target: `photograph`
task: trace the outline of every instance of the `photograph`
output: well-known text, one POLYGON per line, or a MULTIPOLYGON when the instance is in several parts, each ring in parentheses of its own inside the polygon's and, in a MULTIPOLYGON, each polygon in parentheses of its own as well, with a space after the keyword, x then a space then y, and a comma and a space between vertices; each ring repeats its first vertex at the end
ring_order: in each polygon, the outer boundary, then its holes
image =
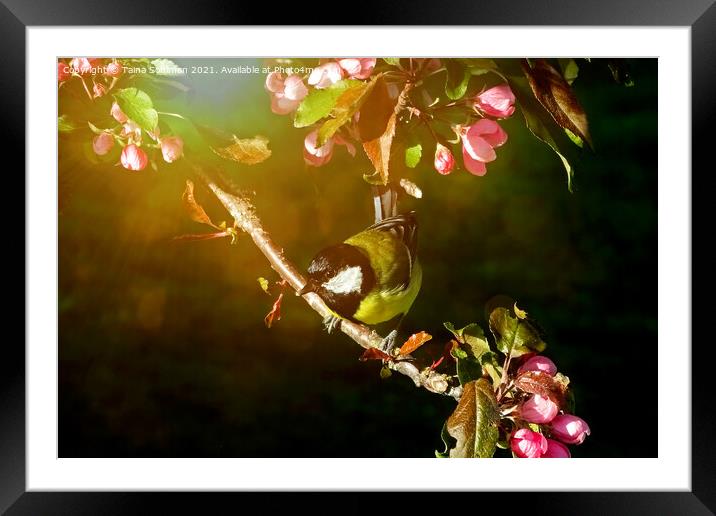
POLYGON ((58 458, 214 457, 297 458, 658 458, 658 449, 658 125, 658 58, 570 57, 566 44, 564 56, 486 57, 307 57, 65 56, 57 58, 57 408, 58 458))

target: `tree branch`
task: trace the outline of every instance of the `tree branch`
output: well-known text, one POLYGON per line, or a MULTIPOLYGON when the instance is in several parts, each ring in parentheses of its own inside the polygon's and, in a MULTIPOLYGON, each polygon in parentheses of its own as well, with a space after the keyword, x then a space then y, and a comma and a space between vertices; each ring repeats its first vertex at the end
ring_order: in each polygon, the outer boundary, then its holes
MULTIPOLYGON (((285 280, 296 293, 306 285, 306 279, 293 263, 285 257, 283 249, 276 244, 262 225, 251 202, 244 197, 230 193, 221 187, 203 170, 197 167, 193 167, 196 174, 213 193, 233 218, 236 226, 249 235, 260 251, 265 255, 271 266, 281 278, 285 280)), ((411 378, 417 387, 424 387, 429 391, 459 399, 462 389, 458 386, 450 386, 448 376, 426 368, 422 372, 411 362, 402 360, 386 362, 389 368, 411 378)), ((342 319, 339 326, 340 330, 363 348, 380 348, 384 338, 366 326, 342 319)), ((333 314, 320 296, 310 291, 302 296, 309 306, 323 318, 333 314)))

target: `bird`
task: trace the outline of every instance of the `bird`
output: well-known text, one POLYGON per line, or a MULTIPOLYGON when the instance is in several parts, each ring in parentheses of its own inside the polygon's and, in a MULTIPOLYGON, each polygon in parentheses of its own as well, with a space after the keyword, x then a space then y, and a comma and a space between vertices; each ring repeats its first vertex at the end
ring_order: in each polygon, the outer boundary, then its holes
POLYGON ((401 321, 416 299, 422 283, 422 270, 417 258, 417 220, 415 211, 384 218, 339 244, 329 246, 318 252, 307 267, 307 283, 297 294, 302 295, 312 291, 320 296, 333 313, 324 322, 330 334, 343 318, 368 325, 380 324, 400 316, 399 323, 384 341, 383 348, 388 349, 392 347, 401 321))

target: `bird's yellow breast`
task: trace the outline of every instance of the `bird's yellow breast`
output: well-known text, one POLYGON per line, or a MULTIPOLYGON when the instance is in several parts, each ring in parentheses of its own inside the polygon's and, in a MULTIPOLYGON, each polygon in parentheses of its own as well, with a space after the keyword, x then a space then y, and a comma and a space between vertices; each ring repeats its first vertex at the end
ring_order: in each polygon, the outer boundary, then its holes
POLYGON ((373 289, 366 297, 362 299, 353 317, 357 320, 370 325, 376 324, 387 321, 401 314, 405 314, 409 310, 418 294, 420 289, 422 278, 422 271, 419 262, 416 261, 413 268, 408 288, 389 290, 385 291, 378 289, 373 289))

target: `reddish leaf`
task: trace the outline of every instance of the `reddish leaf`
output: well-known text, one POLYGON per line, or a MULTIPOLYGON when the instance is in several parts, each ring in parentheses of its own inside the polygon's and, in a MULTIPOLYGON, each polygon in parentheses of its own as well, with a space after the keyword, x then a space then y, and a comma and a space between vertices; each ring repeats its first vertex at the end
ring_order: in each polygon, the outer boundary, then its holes
POLYGON ((407 341, 402 345, 399 351, 399 355, 409 355, 420 347, 425 343, 432 339, 432 336, 424 331, 411 335, 407 341))
POLYGON ((278 297, 274 303, 271 310, 265 317, 264 321, 267 327, 270 329, 275 319, 277 321, 281 319, 281 304, 283 296, 283 293, 280 293, 278 297))
POLYGON ((369 141, 363 143, 364 150, 375 168, 376 174, 380 177, 382 184, 387 184, 389 179, 389 172, 390 154, 396 127, 396 116, 394 112, 389 119, 385 132, 379 138, 369 141))
POLYGON ((201 205, 196 200, 194 194, 194 183, 190 180, 186 180, 186 186, 182 196, 182 200, 187 211, 191 219, 197 222, 208 225, 216 229, 222 229, 213 223, 201 205))
POLYGON ((557 381, 554 377, 542 371, 527 371, 518 376, 515 382, 515 386, 519 389, 525 392, 542 396, 548 398, 562 408, 565 402, 565 397, 567 388, 564 382, 557 381))
POLYGON ((533 92, 536 98, 560 126, 576 135, 583 140, 588 142, 592 146, 586 115, 571 87, 560 73, 544 59, 535 59, 531 65, 526 62, 523 63, 523 69, 533 92))
POLYGON ((366 349, 359 359, 360 361, 375 360, 392 360, 392 357, 386 353, 382 351, 377 348, 372 347, 366 349))

